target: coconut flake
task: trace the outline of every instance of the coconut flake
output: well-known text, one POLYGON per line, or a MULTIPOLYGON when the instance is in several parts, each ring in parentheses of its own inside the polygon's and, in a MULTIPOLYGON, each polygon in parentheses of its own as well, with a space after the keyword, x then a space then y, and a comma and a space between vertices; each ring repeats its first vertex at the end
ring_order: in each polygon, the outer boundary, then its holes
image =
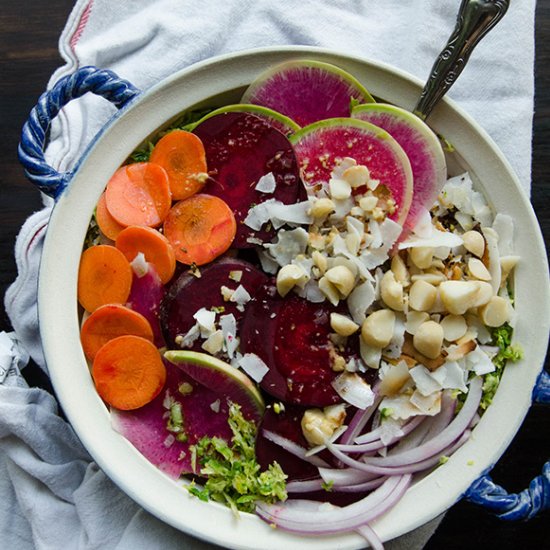
POLYGON ((433 378, 429 370, 422 365, 418 365, 410 369, 409 373, 416 385, 417 390, 422 396, 427 396, 442 389, 441 384, 437 380, 433 378))
POLYGON ((419 391, 415 391, 410 399, 411 404, 417 408, 421 414, 430 416, 434 416, 440 412, 441 408, 441 392, 434 392, 427 396, 422 395, 419 391))
POLYGON ((366 317, 366 310, 373 304, 375 297, 375 293, 373 285, 370 281, 366 281, 354 287, 356 288, 350 293, 347 299, 348 308, 353 320, 358 324, 362 324, 366 317))
POLYGON ((432 378, 438 382, 441 385, 442 389, 455 389, 463 392, 467 392, 467 388, 466 384, 467 376, 465 369, 460 366, 459 362, 455 361, 448 361, 431 373, 432 378))
POLYGON ((255 187, 255 190, 264 193, 273 193, 276 188, 276 181, 274 176, 272 172, 270 172, 260 177, 255 187))
POLYGON ((297 256, 305 253, 308 243, 308 232, 303 228, 298 228, 291 230, 280 229, 277 234, 276 242, 263 245, 268 251, 271 257, 278 265, 282 267, 289 264, 297 256))
POLYGON ((461 236, 447 231, 441 231, 433 227, 432 235, 428 238, 419 238, 413 234, 403 242, 399 243, 398 248, 401 250, 416 247, 448 247, 452 248, 463 244, 463 240, 461 236))
POLYGON ((229 358, 232 359, 237 348, 239 344, 239 340, 236 336, 237 330, 236 320, 233 314, 227 314, 220 317, 219 322, 222 331, 224 340, 225 348, 229 358))
POLYGON ((426 208, 422 207, 420 210, 416 223, 412 231, 417 237, 422 238, 429 238, 432 234, 433 229, 432 220, 430 213, 426 208))
POLYGON ((382 352, 381 348, 375 348, 370 346, 364 342, 363 338, 360 338, 360 355, 364 363, 369 367, 374 369, 378 369, 380 364, 382 352))
POLYGON ((355 406, 360 409, 365 409, 374 403, 375 395, 371 388, 371 386, 361 378, 358 374, 354 373, 345 372, 340 375, 332 382, 332 386, 341 398, 345 401, 355 406))
POLYGON ((216 400, 210 404, 210 409, 214 412, 219 414, 221 402, 220 399, 218 399, 216 400))
POLYGON ((292 204, 285 204, 280 201, 267 201, 262 204, 266 205, 267 212, 272 223, 275 229, 278 229, 286 224, 307 225, 311 224, 313 219, 309 212, 311 208, 311 204, 309 200, 292 204))
POLYGON ((260 383, 263 378, 269 370, 268 366, 264 362, 260 357, 253 353, 247 353, 238 359, 238 364, 252 379, 258 383, 260 383))
POLYGON ((403 427, 403 423, 392 418, 388 417, 381 422, 380 427, 380 439, 382 443, 386 446, 396 439, 404 435, 402 428, 403 427))
POLYGON ((395 359, 401 356, 402 348, 404 343, 405 327, 405 323, 402 314, 398 313, 395 315, 394 330, 392 338, 388 346, 384 349, 382 354, 386 357, 395 359))
POLYGON ((512 255, 514 251, 513 248, 514 226, 513 218, 511 216, 499 213, 495 216, 492 227, 498 235, 498 246, 500 255, 503 256, 512 255))
POLYGON ((268 209, 269 205, 275 202, 275 199, 271 199, 258 204, 249 209, 248 213, 243 223, 252 229, 258 231, 260 230, 262 226, 270 220, 270 214, 268 209))
POLYGON ((494 229, 487 227, 482 227, 482 232, 487 244, 488 260, 488 269, 492 279, 489 281, 493 289, 494 294, 497 294, 500 287, 502 274, 500 265, 499 242, 499 236, 494 229))
POLYGON ((201 330, 199 324, 195 323, 188 331, 185 335, 180 335, 176 336, 175 342, 182 348, 188 348, 192 347, 201 334, 201 330))
POLYGON ((208 337, 211 333, 215 331, 215 321, 216 313, 203 307, 194 314, 193 317, 197 322, 201 330, 201 337, 208 337))
POLYGON ((251 300, 251 296, 241 284, 235 290, 231 296, 230 301, 235 303, 239 306, 243 306, 251 300))
POLYGON ((477 346, 476 348, 465 356, 466 365, 469 370, 473 370, 477 375, 483 375, 495 371, 495 366, 490 357, 482 350, 480 346, 477 346))
POLYGON ((139 252, 135 257, 130 264, 135 275, 139 278, 141 278, 147 274, 149 270, 149 265, 147 262, 143 253, 139 252))

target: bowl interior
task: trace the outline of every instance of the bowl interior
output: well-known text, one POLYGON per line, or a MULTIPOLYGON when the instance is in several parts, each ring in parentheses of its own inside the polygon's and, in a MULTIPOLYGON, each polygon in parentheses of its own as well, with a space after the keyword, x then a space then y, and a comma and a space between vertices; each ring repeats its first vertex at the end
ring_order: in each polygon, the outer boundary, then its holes
MULTIPOLYGON (((131 497, 156 516, 175 527, 209 541, 233 548, 256 548, 277 549, 287 545, 294 549, 350 549, 364 547, 364 540, 355 534, 334 537, 306 538, 272 529, 253 515, 242 514, 238 520, 223 506, 198 500, 155 468, 124 439, 111 428, 108 411, 95 391, 80 344, 76 288, 79 257, 91 214, 109 177, 138 145, 187 109, 237 102, 243 89, 261 72, 274 64, 293 58, 309 57, 338 65, 358 78, 372 94, 407 109, 413 108, 422 86, 419 81, 401 72, 370 61, 309 47, 287 47, 241 52, 201 63, 174 75, 153 88, 116 116, 84 155, 72 182, 54 209, 45 244, 39 282, 39 316, 44 349, 53 384, 62 406, 80 439, 101 468, 131 497)), ((545 355, 548 335, 550 304, 547 263, 541 235, 531 207, 509 165, 484 131, 452 102, 443 99, 428 121, 435 131, 445 136, 457 150, 448 157, 451 176, 468 170, 495 210, 511 215, 516 222, 515 248, 522 258, 515 273, 517 322, 515 338, 525 349, 524 359, 506 370, 494 401, 474 431, 471 440, 434 472, 418 481, 391 512, 372 524, 383 540, 388 540, 411 530, 435 517, 458 500, 471 483, 497 461, 519 427, 531 403, 531 392, 545 355)))

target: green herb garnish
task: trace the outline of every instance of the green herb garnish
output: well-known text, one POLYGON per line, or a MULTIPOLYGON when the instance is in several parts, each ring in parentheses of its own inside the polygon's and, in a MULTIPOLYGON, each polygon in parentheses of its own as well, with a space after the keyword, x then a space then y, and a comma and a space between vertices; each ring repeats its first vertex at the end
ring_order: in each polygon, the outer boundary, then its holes
POLYGON ((233 435, 230 443, 218 437, 204 437, 197 444, 190 447, 193 468, 197 474, 207 477, 204 487, 200 487, 193 483, 188 488, 189 492, 202 500, 212 500, 226 504, 236 513, 240 511, 253 512, 256 500, 260 500, 270 503, 286 500, 286 476, 277 462, 273 462, 266 471, 261 472, 255 456, 256 425, 244 418, 239 405, 231 404, 228 421, 233 435))

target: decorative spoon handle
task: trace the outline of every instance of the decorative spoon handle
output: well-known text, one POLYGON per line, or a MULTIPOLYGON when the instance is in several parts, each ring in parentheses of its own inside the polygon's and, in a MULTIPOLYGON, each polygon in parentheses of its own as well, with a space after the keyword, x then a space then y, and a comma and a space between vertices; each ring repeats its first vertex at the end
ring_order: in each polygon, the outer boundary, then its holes
POLYGON ((451 87, 464 68, 472 51, 483 36, 489 32, 505 14, 509 6, 510 0, 462 0, 458 14, 455 28, 446 45, 433 65, 432 70, 415 108, 413 112, 423 120, 427 118, 436 104, 451 87))

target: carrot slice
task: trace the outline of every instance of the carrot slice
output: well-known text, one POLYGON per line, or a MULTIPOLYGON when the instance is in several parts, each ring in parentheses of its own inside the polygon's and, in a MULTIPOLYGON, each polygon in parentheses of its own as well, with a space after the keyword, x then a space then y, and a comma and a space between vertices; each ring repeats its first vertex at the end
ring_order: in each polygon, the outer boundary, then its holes
POLYGON ((132 335, 139 336, 153 342, 153 332, 150 324, 144 316, 137 312, 120 304, 106 304, 95 310, 86 320, 82 326, 81 333, 81 341, 85 355, 88 359, 93 360, 96 354, 103 345, 114 338, 124 335, 132 335))
POLYGON ((105 197, 105 193, 103 193, 98 201, 96 209, 96 220, 100 230, 106 237, 114 241, 118 235, 125 227, 117 222, 108 211, 105 197))
POLYGON ((141 225, 155 227, 162 223, 171 206, 171 195, 167 173, 161 166, 148 162, 127 165, 118 169, 109 181, 106 187, 106 206, 112 217, 120 224, 125 226, 134 225, 141 225))
POLYGON ((162 137, 153 148, 150 158, 150 162, 160 165, 166 170, 169 179, 173 200, 179 200, 187 198, 198 192, 205 185, 207 177, 206 173, 207 169, 205 150, 202 142, 198 136, 183 130, 174 130, 162 137))
POLYGON ((211 261, 226 251, 232 245, 236 232, 236 222, 233 213, 227 204, 220 198, 204 194, 198 194, 177 203, 172 207, 164 223, 164 234, 174 249, 177 261, 189 265, 194 264, 203 265, 211 261))
POLYGON ((126 258, 131 262, 140 252, 144 254, 145 260, 153 265, 163 284, 167 283, 172 277, 174 273, 176 265, 175 253, 168 239, 157 230, 149 227, 135 226, 129 226, 120 233, 116 239, 115 246, 122 251, 126 258))
POLYGON ((130 264, 121 251, 111 245, 96 245, 85 250, 81 257, 78 278, 78 301, 87 311, 92 312, 102 305, 110 303, 123 303, 127 301, 131 289, 132 279, 132 270, 130 264))
POLYGON ((131 335, 124 335, 111 340, 102 346, 95 356, 92 368, 92 375, 98 393, 109 405, 122 410, 132 410, 143 406, 153 400, 161 392, 166 380, 166 370, 158 349, 149 341, 143 338, 131 335))

